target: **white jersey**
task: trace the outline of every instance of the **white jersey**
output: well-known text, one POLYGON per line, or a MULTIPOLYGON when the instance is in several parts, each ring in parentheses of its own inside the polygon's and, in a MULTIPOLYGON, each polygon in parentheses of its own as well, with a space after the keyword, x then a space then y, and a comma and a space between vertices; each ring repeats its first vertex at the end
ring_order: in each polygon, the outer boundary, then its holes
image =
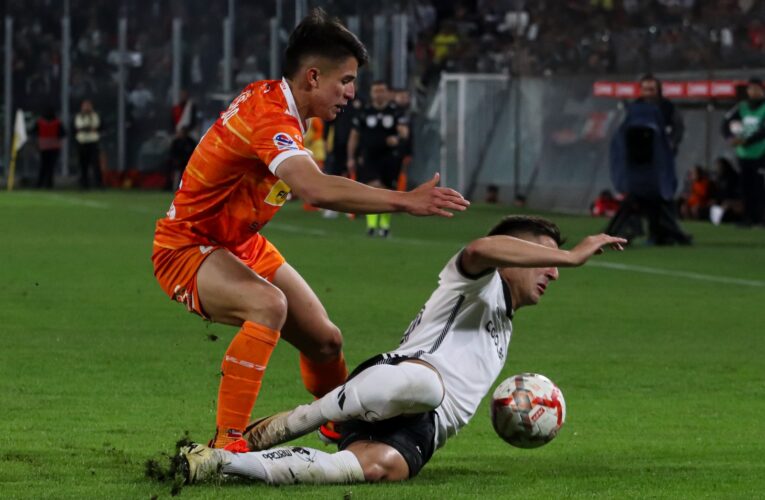
POLYGON ((437 417, 436 447, 440 447, 473 417, 481 400, 489 391, 504 365, 512 331, 512 307, 509 296, 509 291, 496 270, 478 277, 469 277, 460 269, 458 252, 447 264, 439 275, 439 285, 406 331, 399 347, 389 354, 416 357, 434 366, 442 377, 445 388, 445 396, 441 405, 436 409, 437 417))

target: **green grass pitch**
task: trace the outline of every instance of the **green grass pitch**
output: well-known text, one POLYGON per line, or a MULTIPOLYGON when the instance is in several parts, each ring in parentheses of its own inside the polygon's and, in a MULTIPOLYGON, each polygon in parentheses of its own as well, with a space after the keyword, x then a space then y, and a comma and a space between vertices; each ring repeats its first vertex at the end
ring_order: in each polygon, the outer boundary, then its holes
MULTIPOLYGON (((493 435, 485 400, 471 424, 434 457, 418 478, 404 484, 272 488, 261 485, 204 485, 183 488, 181 498, 756 498, 765 493, 765 232, 697 223, 685 225, 697 237, 694 248, 661 248, 638 245, 621 254, 609 252, 581 269, 564 269, 539 306, 519 311, 503 377, 528 370, 546 374, 561 387, 568 405, 568 419, 558 439, 538 450, 513 449, 493 435)), ((166 298, 153 279, 150 257, 154 221, 166 211, 171 195, 163 193, 16 192, 0 196, 0 498, 170 498, 170 487, 144 478, 144 461, 171 450, 184 431, 204 442, 211 436, 220 359, 235 329, 207 324, 166 298)), ((264 231, 313 287, 346 337, 345 352, 351 367, 372 355, 392 348, 435 286, 438 270, 461 245, 482 234, 511 208, 476 206, 450 220, 395 216, 391 240, 367 239, 362 221, 326 220, 291 203, 264 231)), ((268 414, 308 400, 300 382, 296 350, 282 342, 274 354, 254 414, 268 414)), ((571 242, 603 228, 605 221, 585 217, 553 216, 571 242)), ((325 449, 312 435, 299 442, 325 449)))

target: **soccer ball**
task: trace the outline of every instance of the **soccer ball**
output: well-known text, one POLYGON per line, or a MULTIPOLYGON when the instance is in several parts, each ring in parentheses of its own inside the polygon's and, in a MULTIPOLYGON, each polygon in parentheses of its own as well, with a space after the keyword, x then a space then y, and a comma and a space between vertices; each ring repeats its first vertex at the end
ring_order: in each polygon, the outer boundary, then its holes
POLYGON ((536 448, 550 442, 558 433, 565 420, 566 407, 562 392, 553 382, 543 375, 531 373, 523 373, 504 380, 494 391, 491 408, 491 417, 494 429, 501 438, 513 446, 523 448, 536 448))

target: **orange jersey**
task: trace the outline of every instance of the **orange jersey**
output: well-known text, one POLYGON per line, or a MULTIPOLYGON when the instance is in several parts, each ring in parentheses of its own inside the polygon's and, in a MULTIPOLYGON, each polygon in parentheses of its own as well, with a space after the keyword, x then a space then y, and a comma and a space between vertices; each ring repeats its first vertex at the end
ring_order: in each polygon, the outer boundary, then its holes
POLYGON ((303 145, 305 127, 286 81, 254 81, 237 97, 201 139, 189 161, 167 216, 157 222, 154 243, 158 247, 176 249, 192 245, 221 245, 233 250, 257 234, 268 222, 285 202, 291 188, 274 174, 282 161, 293 156, 310 154, 303 145))

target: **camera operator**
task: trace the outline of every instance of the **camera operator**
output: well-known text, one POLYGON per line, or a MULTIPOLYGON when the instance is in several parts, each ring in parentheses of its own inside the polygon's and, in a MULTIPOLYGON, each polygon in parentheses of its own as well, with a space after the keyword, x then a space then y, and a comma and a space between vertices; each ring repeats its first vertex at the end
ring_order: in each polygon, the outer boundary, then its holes
POLYGON ((675 157, 684 133, 682 117, 673 104, 662 96, 660 80, 649 74, 640 78, 640 98, 627 105, 626 116, 611 144, 611 171, 614 184, 617 190, 625 194, 625 198, 619 210, 611 220, 606 230, 607 234, 620 235, 630 240, 642 234, 642 217, 648 220, 648 243, 657 245, 692 244, 691 236, 683 232, 678 223, 674 198, 677 187, 677 178, 675 168, 675 157))

